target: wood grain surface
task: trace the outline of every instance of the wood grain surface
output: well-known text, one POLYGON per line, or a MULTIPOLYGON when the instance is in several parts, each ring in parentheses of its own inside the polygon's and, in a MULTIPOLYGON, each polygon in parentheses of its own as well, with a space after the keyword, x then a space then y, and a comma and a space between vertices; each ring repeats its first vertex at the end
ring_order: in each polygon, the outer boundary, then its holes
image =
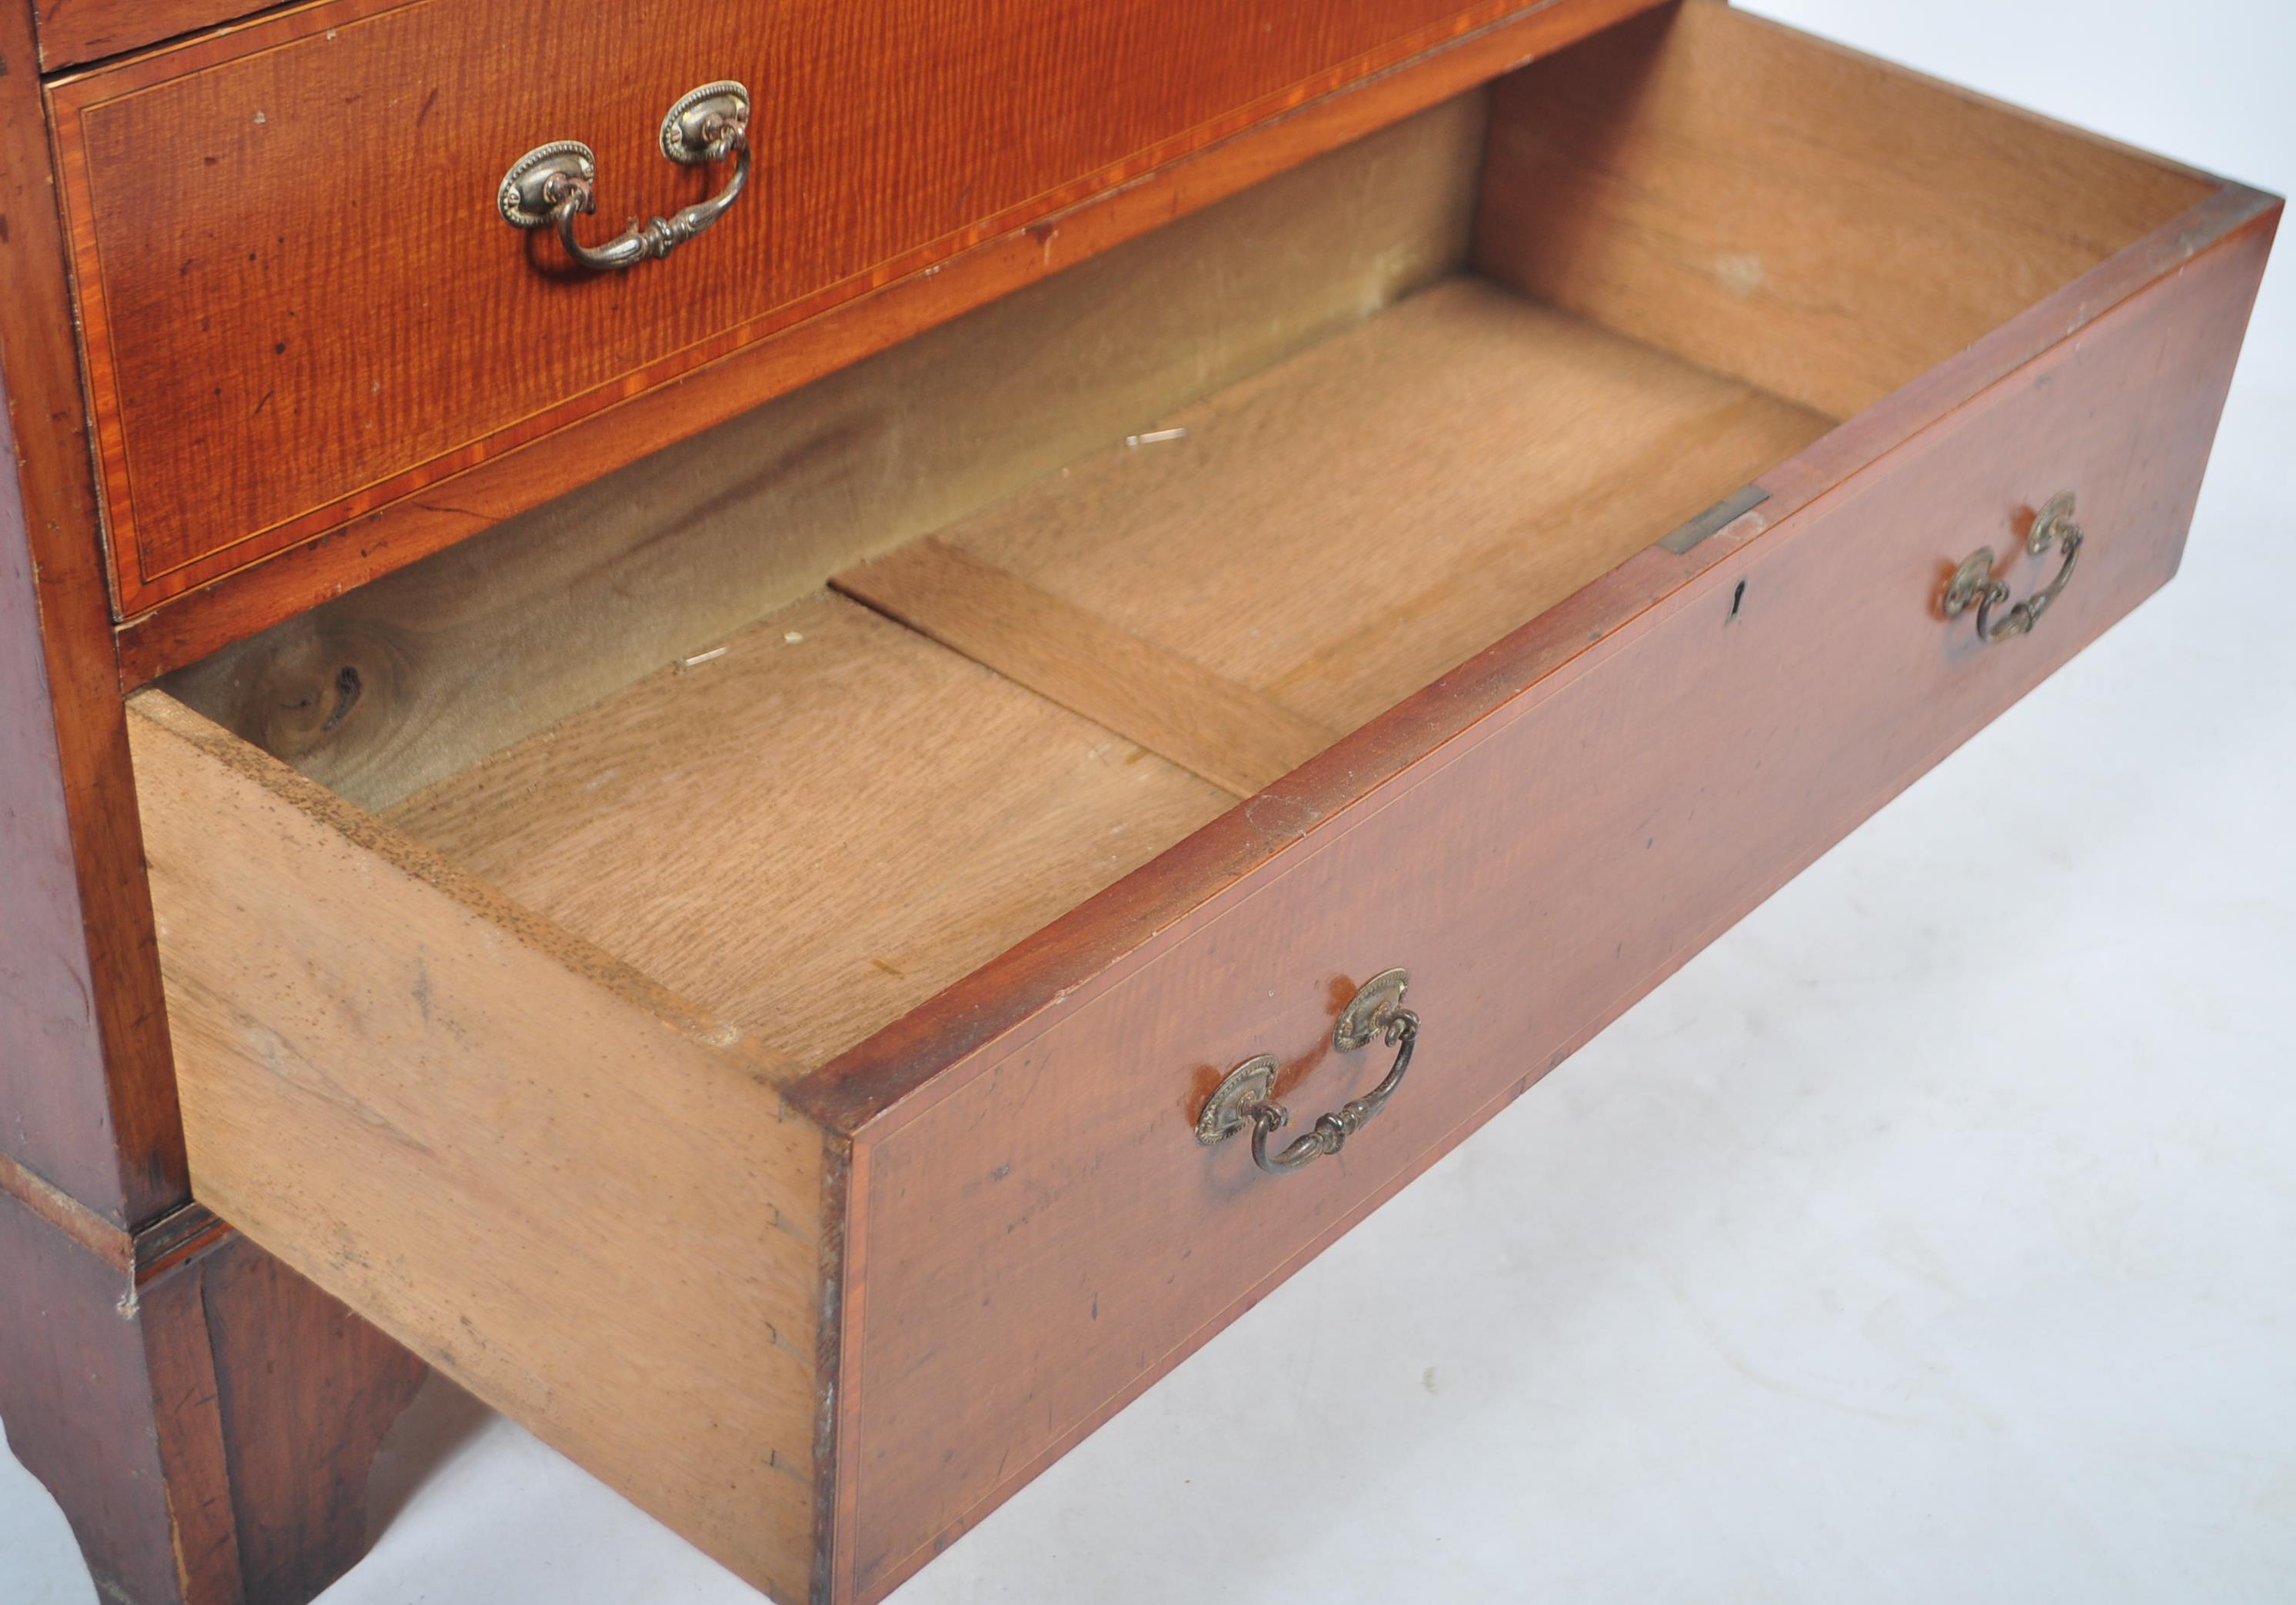
POLYGON ((12 1451, 58 1500, 104 1597, 134 1605, 238 1605, 310 1599, 365 1551, 365 1476, 379 1438, 425 1373, 418 1361, 193 1205, 148 894, 72 332, 72 312, 27 5, 0 6, 0 1416, 12 1451))
POLYGON ((141 860, 139 833, 105 599, 103 556, 75 360, 64 257, 25 7, 0 4, 0 1148, 115 1226, 135 1228, 189 1198, 141 860))
MULTIPOLYGON (((856 1081, 882 1100, 855 1142, 841 1389, 837 1598, 876 1599, 1514 1095, 2173 573, 2276 214, 2251 215, 2207 252, 1827 492, 1739 522, 1683 556, 1655 548, 1527 628, 799 1091, 829 1117, 851 1117, 856 1081), (1331 1020, 1362 979, 1406 965, 1424 1027, 1412 1082, 1345 1153, 1295 1177, 1260 1175, 1240 1144, 1200 1148, 1191 1122, 1223 1069, 1263 1051, 1283 1062, 1279 1089, 1307 1116, 1371 1085, 1385 1059, 1330 1051, 1331 1020), (1991 649, 1936 609, 1945 576, 1978 543, 2012 549, 2040 500, 2075 488, 2090 538, 2077 580, 2033 636, 1991 649), (939 1063, 968 1041, 978 1051, 888 1104, 882 1066, 939 1063), (1187 910, 1160 926, 1167 886, 1187 910)), ((2031 560, 2012 568, 2020 592, 2046 578, 2031 560)))
POLYGON ((160 1410, 148 1340, 155 1337, 168 1356, 176 1384, 212 1398, 212 1381, 199 1375, 196 1333, 184 1330, 186 1311, 163 1290, 146 1308, 135 1298, 132 1271, 102 1260, 54 1231, 12 1198, 0 1195, 0 1259, 8 1291, 0 1300, 0 1420, 5 1420, 9 1449, 57 1498, 97 1584, 135 1605, 237 1605, 240 1578, 221 1430, 213 1410, 160 1410))
POLYGON ((939 533, 939 540, 1329 730, 1353 730, 1825 432, 1829 420, 1478 280, 1446 282, 1271 370, 1156 422, 1180 437, 1141 447, 1111 444, 939 533))
MULTIPOLYGON (((160 696, 131 710, 196 1178, 257 1236, 765 1587, 845 1605, 884 1593, 2172 573, 2278 207, 2238 187, 2111 176, 2128 156, 1701 5, 1615 71, 1623 97, 1673 49, 1739 61, 1782 95, 1742 129, 1705 112, 1614 142, 1632 161, 1569 202, 1595 243, 1654 226, 1619 198, 1644 180, 1699 241, 1703 196, 1671 172, 1776 141, 1804 83, 1816 206, 1711 235, 1768 265, 1866 177, 1830 168, 1823 118, 1895 117, 1916 153, 1985 147, 1959 169, 1972 214, 1855 236, 1885 277, 1905 245, 1988 233, 2010 260, 1992 290, 1902 277, 1910 340, 1809 358, 1825 324, 1747 299, 1790 361, 1721 316, 1711 349, 1628 302, 1569 314, 1458 279, 1160 421, 1185 435, 1095 451, 944 528, 876 597, 1009 679, 837 597, 810 596, 577 712, 507 713, 545 728, 398 802, 381 823, 160 696), (1280 1180, 1193 1139, 1194 1111, 1228 1064, 1269 1051, 1302 1122, 1375 1080, 1385 1056, 1330 1051, 1331 1017, 1363 977, 1403 964, 1427 1030, 1405 1096, 1339 1158, 1280 1180), (1990 648, 1936 608, 1946 574, 1980 542, 2013 553, 2035 506, 2074 489, 2090 539, 2075 581, 2034 637, 1990 648), (2078 211, 2092 170, 2110 228, 2088 240, 1993 218, 2026 139, 2078 211), (1750 475, 1771 498, 1681 553, 1647 543, 1750 475), (1184 748, 1225 790, 1123 738, 1184 748), (1308 729, 1352 732, 1286 773, 1308 729), (1031 620, 1095 659, 1025 641, 1031 620)), ((1549 270, 1502 237, 1531 203, 1487 196, 1485 266, 1538 290, 1549 270)), ((1796 296, 1864 292, 1854 251, 1780 277, 1796 296)), ((1501 95, 1489 185, 1544 185, 1496 155, 1544 106, 1501 95)), ((542 640, 549 606, 512 586, 489 622, 542 640)), ((1648 302, 1705 292, 1651 270, 1648 302)), ((2005 572, 2021 593, 2047 571, 2020 557, 2005 572)))
POLYGON ((142 1299, 187 1323, 178 1338, 190 1368, 203 1346, 207 1365, 178 1382, 156 1363, 162 1351, 154 1343, 154 1392, 162 1401, 188 1396, 211 1375, 213 1407, 220 1423, 242 1593, 247 1601, 303 1601, 316 1597, 366 1553, 369 1543, 368 1475, 385 1436, 430 1373, 422 1362, 250 1240, 234 1233, 142 1299))
POLYGON ((234 21, 263 9, 260 0, 31 0, 37 24, 41 70, 54 72, 234 21))
POLYGON ((1457 97, 885 351, 208 658, 163 682, 175 696, 364 807, 382 809, 819 588, 838 569, 946 524, 1382 309, 1456 268, 1465 255, 1484 130, 1482 95, 1457 97))
POLYGON ((1253 691, 930 536, 837 577, 839 590, 1164 757, 1235 796, 1248 796, 1332 745, 1340 732, 1300 717, 1253 691))
POLYGON ((1122 0, 1078 10, 1034 0, 906 0, 861 9, 827 0, 701 10, 617 0, 564 0, 543 12, 508 0, 333 0, 64 81, 52 91, 121 609, 127 614, 647 390, 830 307, 1050 215, 1275 115, 1525 8, 1527 0, 1294 0, 1242 10, 1206 0, 1122 0), (726 78, 759 87, 750 133, 761 170, 737 207, 671 260, 627 274, 581 274, 547 235, 521 235, 496 215, 495 193, 512 160, 548 140, 579 139, 597 151, 603 238, 623 215, 663 215, 722 183, 722 174, 665 162, 656 145, 663 112, 688 87, 726 78))
POLYGON ((1537 297, 1839 418, 1862 410, 2204 198, 2217 187, 2206 176, 1725 7, 1716 0, 1685 0, 1506 79, 1496 111, 1477 239, 1476 265, 1537 297))
POLYGON ((130 706, 190 1153, 201 1197, 264 1247, 761 1587, 800 1600, 811 1569, 816 1363, 824 1143, 818 1127, 788 1111, 780 1088, 792 1068, 734 1025, 701 1013, 155 692, 130 706))
POLYGON ((452 476, 394 501, 360 500, 373 511, 239 572, 244 554, 229 552, 185 570, 169 583, 202 584, 229 571, 234 577, 129 619, 120 630, 123 674, 138 684, 594 480, 607 469, 693 436, 710 425, 1402 119, 1652 4, 1654 0, 1548 0, 1366 78, 1348 93, 1322 95, 1143 174, 898 278, 873 273, 847 300, 687 370, 676 384, 647 389, 505 453, 440 465, 452 476))
POLYGON ((166 1230, 127 1240, 123 1263, 86 1251, 10 1197, 0 1194, 0 1259, 8 1294, 0 1299, 0 1412, 12 1453, 51 1491, 70 1523, 102 1598, 126 1605, 299 1605, 323 1591, 366 1551, 366 1477, 382 1436, 418 1388, 427 1369, 344 1307, 242 1237, 211 1230, 184 1255, 165 1253, 166 1230))
POLYGON ((1234 797, 850 602, 824 594, 779 610, 694 664, 668 671, 390 810, 388 819, 525 904, 730 1019, 793 1060, 817 1065, 854 1044, 1228 808, 1234 797))

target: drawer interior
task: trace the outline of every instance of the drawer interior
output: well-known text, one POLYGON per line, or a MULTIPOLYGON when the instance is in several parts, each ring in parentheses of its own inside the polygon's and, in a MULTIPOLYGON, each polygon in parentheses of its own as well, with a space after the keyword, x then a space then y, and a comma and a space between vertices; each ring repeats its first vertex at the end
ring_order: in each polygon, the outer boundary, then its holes
POLYGON ((1468 276, 1448 278, 1268 371, 1162 418, 1138 445, 1109 445, 973 514, 855 568, 734 636, 388 808, 384 817, 551 918, 811 1064, 851 1045, 1587 582, 1825 429, 1822 416, 1468 276))
POLYGON ((1588 42, 892 350, 171 677, 170 693, 675 992, 733 1017, 801 1066, 822 1064, 1636 554, 2209 193, 2209 180, 1694 0, 1588 42))

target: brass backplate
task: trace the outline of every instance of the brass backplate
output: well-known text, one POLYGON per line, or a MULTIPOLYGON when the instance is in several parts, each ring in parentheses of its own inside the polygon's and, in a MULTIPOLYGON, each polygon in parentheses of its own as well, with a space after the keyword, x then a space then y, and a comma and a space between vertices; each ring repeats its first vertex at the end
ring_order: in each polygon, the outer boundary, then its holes
POLYGON ((1335 1023, 1332 1037, 1334 1048, 1343 1053, 1361 1049, 1380 1035, 1402 1003, 1410 981, 1407 970, 1395 967, 1374 976, 1360 988, 1335 1023))
POLYGON ((1275 1058, 1263 1054, 1239 1065, 1228 1073, 1202 1109, 1195 1126, 1200 1143, 1216 1147, 1244 1126, 1246 1108, 1266 1102, 1271 1095, 1278 1067, 1275 1058))

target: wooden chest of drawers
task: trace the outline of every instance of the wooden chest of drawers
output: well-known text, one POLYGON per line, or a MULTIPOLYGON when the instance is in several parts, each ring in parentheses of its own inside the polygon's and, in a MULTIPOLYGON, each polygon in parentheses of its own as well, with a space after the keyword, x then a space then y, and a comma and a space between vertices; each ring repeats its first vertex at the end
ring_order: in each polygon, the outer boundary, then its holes
POLYGON ((12 821, 1 1210, 30 1266, 90 1259, 127 1277, 128 1339, 66 1309, 0 1318, 0 1342, 92 1377, 153 1463, 66 1452, 99 1406, 21 1387, 0 1402, 124 1598, 216 1601, 308 1592, 357 1552, 337 1500, 419 1370, 375 1330, 476 1390, 778 1599, 878 1599, 2173 573, 2279 203, 1698 0, 1091 7, 947 4, 708 12, 609 0, 511 13, 488 0, 324 0, 86 68, 118 6, 53 35, 41 97, 7 100, 6 160, 47 120, 61 202, 25 212, 46 173, 5 172, 33 292, 0 329, 23 476, 0 558, 0 816, 12 821), (179 1394, 291 1346, 312 1379, 294 1433, 250 1384, 179 1394), (631 207, 667 215, 611 248, 634 267, 583 268, 631 207))

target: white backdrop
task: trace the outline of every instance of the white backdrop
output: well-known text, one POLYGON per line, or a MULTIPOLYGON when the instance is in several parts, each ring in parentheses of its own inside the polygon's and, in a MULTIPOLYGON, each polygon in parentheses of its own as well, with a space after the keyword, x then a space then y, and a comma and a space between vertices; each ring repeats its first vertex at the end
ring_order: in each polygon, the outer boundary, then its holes
MULTIPOLYGON (((2287 818, 2296 762, 2296 241, 2285 242, 2267 283, 2180 580, 1709 951, 1464 1147, 970 1535, 897 1596, 900 1605, 1284 1605, 1423 1601, 2265 1601, 2296 1591, 2296 838, 2287 818)), ((1751 8, 2266 188, 2296 189, 2296 19, 2284 0, 1753 0, 1751 8)), ((757 1596, 516 1428, 435 1387, 394 1440, 378 1484, 379 1546, 327 1605, 753 1605, 757 1596)), ((53 1503, 0 1453, 0 1605, 90 1605, 95 1598, 53 1503)))

